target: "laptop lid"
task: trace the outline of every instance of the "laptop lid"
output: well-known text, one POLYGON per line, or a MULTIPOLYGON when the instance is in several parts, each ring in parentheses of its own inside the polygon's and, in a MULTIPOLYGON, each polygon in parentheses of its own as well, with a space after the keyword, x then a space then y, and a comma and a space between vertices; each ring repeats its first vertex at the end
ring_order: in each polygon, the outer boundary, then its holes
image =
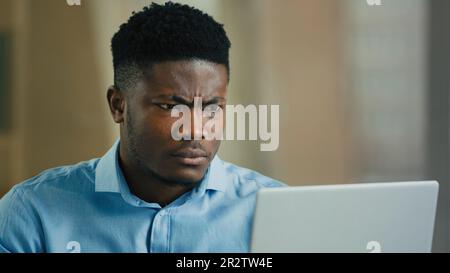
POLYGON ((359 184, 291 187, 263 189, 258 192, 254 217, 251 244, 251 252, 431 252, 438 191, 438 183, 434 181, 412 182, 369 183, 359 184))

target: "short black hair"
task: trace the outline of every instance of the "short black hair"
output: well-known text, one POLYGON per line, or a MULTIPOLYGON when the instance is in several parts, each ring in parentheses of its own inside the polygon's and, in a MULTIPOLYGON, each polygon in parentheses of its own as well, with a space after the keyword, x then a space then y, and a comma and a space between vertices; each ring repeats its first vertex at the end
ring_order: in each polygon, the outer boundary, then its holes
POLYGON ((114 77, 114 84, 117 89, 124 90, 133 87, 146 70, 151 69, 152 65, 159 62, 198 59, 225 65, 229 76, 229 51, 231 44, 222 25, 217 22, 210 16, 195 8, 177 3, 168 2, 162 5, 154 3, 145 7, 139 12, 134 12, 127 22, 121 25, 119 31, 112 37, 111 48, 113 57, 114 77))

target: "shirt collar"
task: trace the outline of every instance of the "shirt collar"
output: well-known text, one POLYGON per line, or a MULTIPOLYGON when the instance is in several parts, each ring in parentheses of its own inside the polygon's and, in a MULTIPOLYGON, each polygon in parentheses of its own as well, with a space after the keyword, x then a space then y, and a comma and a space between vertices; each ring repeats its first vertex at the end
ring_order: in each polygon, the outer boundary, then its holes
MULTIPOLYGON (((120 139, 118 139, 104 156, 98 162, 95 172, 95 192, 109 192, 120 193, 125 191, 129 192, 129 190, 118 161, 120 139)), ((194 190, 197 192, 203 192, 207 190, 225 191, 226 184, 228 180, 227 177, 228 176, 223 161, 216 155, 210 164, 204 178, 194 190)))
POLYGON ((118 163, 118 154, 119 140, 117 140, 109 150, 99 161, 96 168, 95 173, 95 192, 120 192, 120 175, 119 171, 121 171, 120 167, 118 163))
POLYGON ((215 155, 215 156, 211 162, 207 172, 202 182, 202 184, 206 185, 206 189, 221 191, 225 191, 226 185, 227 185, 227 181, 230 181, 229 177, 228 179, 228 174, 224 165, 224 162, 217 156, 219 155, 215 155))

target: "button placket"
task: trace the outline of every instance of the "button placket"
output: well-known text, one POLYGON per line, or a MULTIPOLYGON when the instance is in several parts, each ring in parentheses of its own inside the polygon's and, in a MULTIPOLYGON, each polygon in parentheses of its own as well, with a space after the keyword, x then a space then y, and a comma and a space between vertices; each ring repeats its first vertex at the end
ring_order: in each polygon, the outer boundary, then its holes
POLYGON ((155 216, 153 220, 151 231, 150 248, 150 252, 167 252, 169 248, 169 219, 168 211, 161 209, 155 216))

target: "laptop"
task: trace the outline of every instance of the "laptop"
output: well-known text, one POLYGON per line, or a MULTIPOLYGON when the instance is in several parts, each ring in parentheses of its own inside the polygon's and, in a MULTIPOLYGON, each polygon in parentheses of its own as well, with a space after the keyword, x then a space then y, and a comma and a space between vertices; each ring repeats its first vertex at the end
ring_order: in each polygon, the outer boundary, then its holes
POLYGON ((262 189, 257 193, 256 208, 254 216, 250 251, 256 253, 268 252, 272 253, 283 252, 364 252, 369 253, 390 252, 431 252, 438 192, 439 187, 437 181, 421 181, 417 182, 400 182, 315 186, 308 186, 262 189))

